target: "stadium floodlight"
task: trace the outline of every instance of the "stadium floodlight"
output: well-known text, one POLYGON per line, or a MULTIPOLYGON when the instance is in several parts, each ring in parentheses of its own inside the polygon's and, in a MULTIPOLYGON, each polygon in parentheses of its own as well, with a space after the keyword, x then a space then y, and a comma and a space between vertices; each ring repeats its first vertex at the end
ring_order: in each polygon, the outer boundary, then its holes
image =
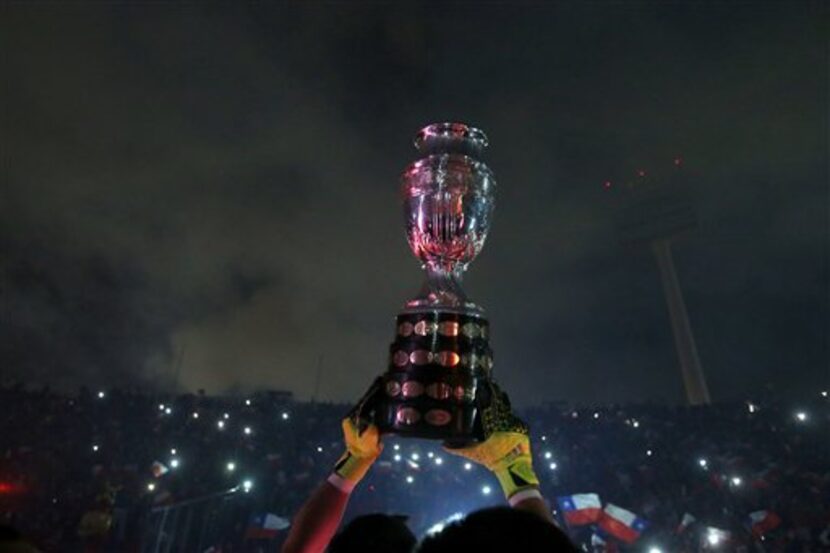
POLYGON ((232 461, 231 461, 226 464, 226 470, 229 472, 234 472, 236 468, 236 463, 232 461))
POLYGON ((147 489, 150 493, 151 492, 155 490, 155 484, 151 482, 147 484, 147 489))
POLYGON ((409 474, 406 478, 406 482, 409 484, 415 483, 414 482, 414 477, 410 475, 409 474))
POLYGON ((488 485, 483 485, 481 491, 483 495, 490 495, 491 491, 492 493, 492 488, 488 485))
POLYGON ((808 418, 807 414, 802 411, 798 411, 795 416, 798 421, 801 422, 805 422, 808 418))
POLYGON ((99 391, 98 394, 97 393, 99 399, 103 399, 105 396, 106 395, 104 391, 99 391))
POLYGON ((253 487, 253 483, 251 479, 247 479, 243 481, 242 486, 243 490, 245 493, 249 493, 253 487))

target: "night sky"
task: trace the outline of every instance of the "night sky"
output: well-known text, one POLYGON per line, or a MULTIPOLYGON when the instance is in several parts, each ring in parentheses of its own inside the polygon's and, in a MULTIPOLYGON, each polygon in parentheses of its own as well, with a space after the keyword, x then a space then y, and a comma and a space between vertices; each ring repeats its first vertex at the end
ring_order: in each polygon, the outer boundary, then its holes
POLYGON ((245 7, 0 2, 0 376, 57 387, 132 385, 161 390, 204 388, 209 394, 275 388, 292 390, 301 398, 353 400, 385 366, 396 312, 420 285, 422 273, 406 245, 398 193, 400 172, 417 156, 410 139, 429 122, 455 120, 481 127, 491 139, 486 158, 499 183, 494 224, 482 254, 468 271, 465 288, 489 312, 498 379, 522 405, 539 402, 681 401, 682 386, 657 268, 649 248, 623 247, 613 221, 617 189, 641 168, 660 173, 680 155, 699 227, 674 243, 675 259, 702 362, 714 400, 776 395, 802 397, 830 385, 830 293, 828 205, 828 11, 822 2, 657 2, 401 4, 265 3, 245 7))

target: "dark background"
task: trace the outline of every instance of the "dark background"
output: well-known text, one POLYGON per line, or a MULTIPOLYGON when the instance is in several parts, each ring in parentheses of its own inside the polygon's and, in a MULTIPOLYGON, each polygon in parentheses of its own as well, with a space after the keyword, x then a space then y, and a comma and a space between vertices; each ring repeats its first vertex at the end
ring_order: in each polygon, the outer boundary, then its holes
POLYGON ((681 156, 699 227, 675 243, 675 258, 704 368, 714 399, 811 394, 829 382, 830 290, 828 283, 828 13, 822 2, 658 2, 398 4, 272 3, 235 7, 161 4, 0 3, 0 369, 2 376, 55 387, 130 385, 220 392, 268 387, 292 389, 302 398, 353 399, 384 366, 396 311, 418 289, 421 274, 406 245, 398 199, 398 175, 416 155, 410 138, 421 125, 453 119, 482 127, 491 137, 487 160, 500 182, 495 222, 483 253, 469 270, 466 289, 490 313, 498 377, 521 404, 559 398, 582 402, 638 400, 679 401, 682 388, 656 265, 647 248, 623 248, 612 222, 617 188, 642 168, 660 173, 681 156))

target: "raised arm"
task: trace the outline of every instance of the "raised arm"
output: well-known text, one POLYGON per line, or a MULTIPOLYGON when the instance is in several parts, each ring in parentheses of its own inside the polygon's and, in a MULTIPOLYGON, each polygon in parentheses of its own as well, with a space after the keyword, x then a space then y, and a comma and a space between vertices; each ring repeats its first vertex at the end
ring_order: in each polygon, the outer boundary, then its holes
POLYGON ((512 507, 534 513, 550 523, 555 525, 552 514, 543 498, 539 489, 539 481, 533 469, 528 426, 512 412, 507 394, 493 384, 493 403, 484 415, 485 419, 484 423, 487 440, 462 448, 444 448, 450 453, 464 457, 484 466, 496 476, 507 500, 512 507))
POLYGON ((282 553, 322 553, 326 548, 338 529, 347 506, 351 492, 368 471, 382 451, 382 444, 377 426, 360 420, 359 410, 342 421, 342 426, 346 450, 337 462, 331 474, 313 493, 301 508, 295 517, 288 537, 282 549, 282 553))

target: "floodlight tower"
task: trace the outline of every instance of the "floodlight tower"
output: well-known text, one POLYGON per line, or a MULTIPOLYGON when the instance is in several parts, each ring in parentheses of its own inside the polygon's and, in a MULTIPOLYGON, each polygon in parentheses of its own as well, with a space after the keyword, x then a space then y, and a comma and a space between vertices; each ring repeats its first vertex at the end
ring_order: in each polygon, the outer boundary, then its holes
POLYGON ((643 169, 637 171, 636 180, 615 187, 611 181, 604 182, 605 189, 617 189, 621 200, 617 213, 617 226, 623 245, 648 245, 654 253, 659 270, 674 336, 679 363, 688 403, 692 405, 710 404, 710 396, 696 346, 673 258, 671 245, 674 238, 696 227, 696 217, 683 185, 685 181, 681 158, 675 158, 671 170, 661 174, 652 175, 643 169))

